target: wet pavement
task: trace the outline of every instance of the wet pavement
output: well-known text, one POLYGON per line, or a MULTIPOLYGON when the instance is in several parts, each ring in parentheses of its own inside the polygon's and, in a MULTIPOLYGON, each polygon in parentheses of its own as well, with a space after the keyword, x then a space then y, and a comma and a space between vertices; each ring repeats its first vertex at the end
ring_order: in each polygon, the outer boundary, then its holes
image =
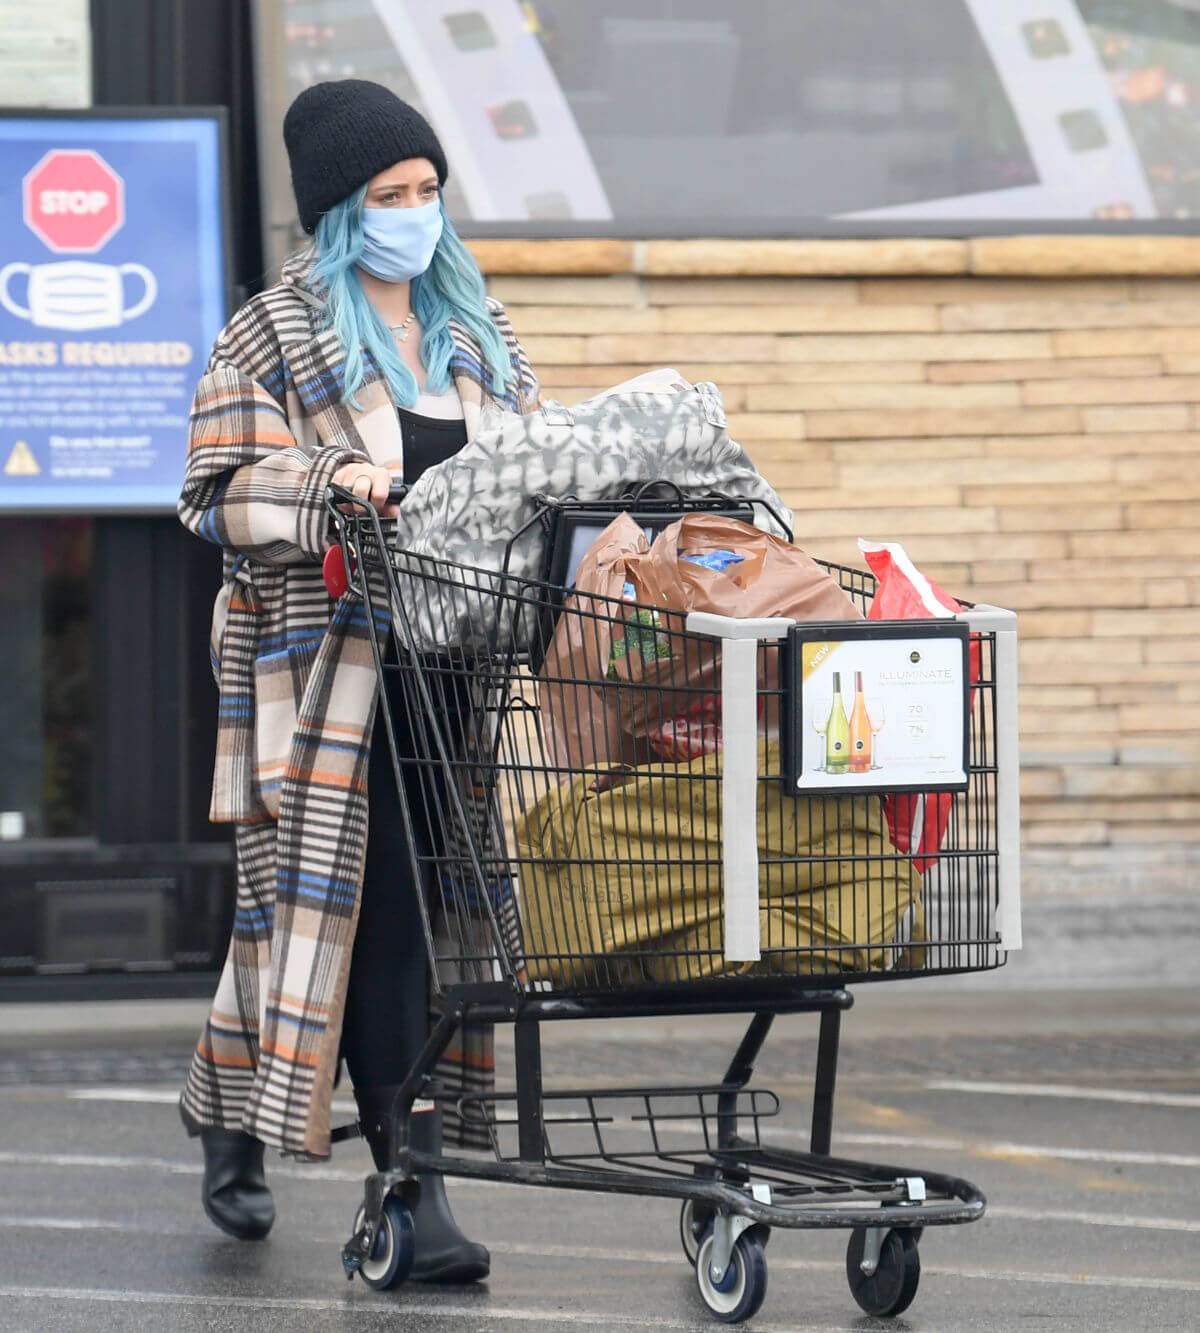
MULTIPOLYGON (((989 1196, 987 1216, 971 1226, 927 1230, 921 1241, 922 1283, 912 1308, 897 1320, 871 1320, 857 1309, 845 1284, 845 1232, 774 1232, 768 1251, 769 1287, 763 1310, 747 1328, 773 1330, 1147 1329, 1195 1330, 1200 1322, 1200 990, 1193 965, 1150 985, 1144 965, 1153 955, 1179 957, 1178 937, 1114 951, 1100 979, 1095 958, 1054 958, 1051 947, 992 977, 861 987, 844 1022, 833 1152, 967 1177, 989 1196)), ((384 1296, 343 1279, 339 1260, 368 1162, 361 1143, 346 1144, 327 1165, 307 1166, 267 1159, 280 1217, 267 1242, 241 1245, 216 1233, 199 1210, 199 1151, 183 1136, 174 1107, 178 1076, 203 1004, 177 1001, 155 1005, 0 1007, 0 1330, 394 1330, 398 1333, 491 1330, 713 1329, 677 1240, 678 1211, 672 1202, 463 1182, 450 1184, 460 1222, 493 1250, 493 1277, 479 1288, 405 1288, 384 1296)), ((699 1019, 552 1025, 544 1039, 551 1086, 704 1079, 718 1072, 740 1035, 736 1019, 699 1019)), ((760 1064, 761 1081, 784 1099, 780 1115, 764 1123, 764 1138, 795 1148, 805 1138, 816 1021, 799 1016, 780 1020, 760 1064)))

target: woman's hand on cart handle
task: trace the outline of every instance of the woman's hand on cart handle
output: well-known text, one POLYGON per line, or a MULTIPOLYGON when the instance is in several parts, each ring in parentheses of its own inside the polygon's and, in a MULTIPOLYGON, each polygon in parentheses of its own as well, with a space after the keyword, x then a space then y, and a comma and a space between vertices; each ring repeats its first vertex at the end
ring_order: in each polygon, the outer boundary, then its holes
POLYGON ((393 478, 386 468, 361 462, 350 462, 339 467, 330 478, 331 484, 345 488, 363 502, 368 503, 384 517, 395 517, 399 512, 400 504, 392 500, 393 478))

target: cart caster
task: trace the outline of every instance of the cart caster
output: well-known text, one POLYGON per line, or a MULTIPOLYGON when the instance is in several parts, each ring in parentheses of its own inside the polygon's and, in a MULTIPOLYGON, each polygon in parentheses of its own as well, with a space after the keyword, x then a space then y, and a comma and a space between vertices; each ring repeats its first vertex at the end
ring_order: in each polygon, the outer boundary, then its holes
POLYGON ((694 1267, 700 1247, 705 1235, 711 1231, 715 1211, 711 1206, 688 1199, 682 1205, 680 1216, 680 1235, 683 1251, 689 1263, 694 1267))
MULTIPOLYGON (((363 1262, 358 1271, 364 1282, 374 1290, 389 1290, 403 1283, 411 1270, 415 1249, 413 1223, 410 1209, 399 1197, 389 1196, 384 1202, 380 1226, 375 1237, 371 1256, 363 1262)), ((363 1226, 365 1210, 360 1206, 354 1222, 354 1233, 358 1233, 363 1226)))
POLYGON ((726 1272, 718 1279, 713 1276, 712 1261, 715 1236, 710 1226, 699 1243, 695 1270, 700 1294, 708 1308, 722 1323, 739 1323, 753 1316, 762 1305, 767 1289, 767 1267, 763 1242, 755 1230, 744 1231, 734 1243, 726 1272))
POLYGON ((847 1251, 846 1267, 850 1291, 860 1308, 870 1315, 884 1317, 896 1315, 907 1309, 915 1297, 919 1285, 920 1263, 916 1240, 907 1229, 888 1230, 883 1235, 880 1243, 877 1263, 873 1273, 865 1273, 862 1266, 869 1233, 863 1228, 855 1228, 851 1235, 847 1251))

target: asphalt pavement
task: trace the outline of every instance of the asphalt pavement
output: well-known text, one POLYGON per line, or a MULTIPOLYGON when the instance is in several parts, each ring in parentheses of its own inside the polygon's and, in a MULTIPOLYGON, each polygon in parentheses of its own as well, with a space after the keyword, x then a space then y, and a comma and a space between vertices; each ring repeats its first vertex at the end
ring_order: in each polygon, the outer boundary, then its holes
MULTIPOLYGON (((987 1215, 974 1225, 926 1230, 920 1244, 922 1282, 911 1309, 894 1321, 862 1316, 846 1287, 844 1231, 774 1232, 768 1249, 769 1287, 755 1330, 1131 1330, 1200 1329, 1200 994, 1194 909, 1188 900, 1160 904, 1162 930, 1118 932, 1118 903, 1031 904, 1032 950, 1019 964, 988 976, 861 987, 844 1022, 833 1152, 966 1177, 988 1195, 987 1215), (1059 921, 1061 911, 1094 925, 1097 946, 1081 953, 1059 921)), ((173 1103, 203 1003, 174 1001, 75 1005, 0 1006, 0 1331, 112 1330, 338 1330, 443 1333, 517 1328, 556 1333, 617 1329, 705 1330, 714 1328, 678 1244, 678 1208, 672 1202, 465 1182, 449 1184, 459 1220, 494 1253, 492 1278, 473 1288, 405 1287, 384 1296, 342 1277, 339 1260, 368 1166, 361 1143, 347 1144, 322 1166, 267 1160, 280 1216, 267 1242, 240 1245, 212 1229, 199 1209, 199 1148, 182 1134, 173 1103)), ((698 1081, 719 1073, 740 1035, 738 1020, 709 1018, 551 1025, 544 1037, 549 1085, 698 1081)), ((760 1064, 760 1081, 784 1099, 763 1138, 800 1147, 808 1121, 816 1021, 799 1016, 779 1020, 760 1064)))

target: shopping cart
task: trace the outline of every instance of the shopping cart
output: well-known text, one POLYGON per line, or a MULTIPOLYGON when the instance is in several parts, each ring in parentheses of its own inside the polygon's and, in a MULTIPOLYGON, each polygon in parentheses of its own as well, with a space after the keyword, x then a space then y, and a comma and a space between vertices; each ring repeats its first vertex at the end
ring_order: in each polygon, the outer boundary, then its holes
MULTIPOLYGON (((414 753, 399 754, 390 714, 384 718, 407 826, 417 799, 439 845, 414 852, 435 1004, 430 1039, 393 1103, 393 1162, 370 1176, 342 1265, 378 1290, 403 1283, 411 1260, 412 1178, 421 1173, 679 1200, 681 1244, 708 1310, 730 1324, 753 1316, 766 1295, 766 1243, 772 1228, 847 1228, 847 1276, 854 1299, 870 1315, 897 1315, 916 1295, 922 1229, 978 1220, 986 1199, 971 1182, 927 1170, 832 1156, 832 1116, 841 1014, 853 1004, 846 984, 995 969, 1019 942, 1014 615, 996 608, 970 607, 958 617, 973 645, 963 785, 947 797, 945 837, 921 873, 881 835, 885 797, 797 795, 787 740, 795 707, 794 629, 786 622, 681 616, 623 600, 563 594, 562 587, 393 549, 377 514, 343 490, 327 496, 351 592, 363 600, 368 623, 391 625, 390 643, 374 650, 383 698, 403 698, 414 753), (723 1075, 707 1081, 620 1087, 544 1085, 540 1024, 566 1020, 744 1013, 749 1024, 723 1075), (645 738, 662 719, 719 699, 724 746, 684 765, 627 748, 607 766, 581 763, 562 729, 578 690, 639 725, 616 730, 645 738), (813 1013, 819 1020, 807 1152, 787 1147, 779 1095, 753 1082, 754 1066, 777 1014, 813 1013), (514 1024, 513 1090, 451 1097, 435 1069, 465 1020, 514 1024), (489 1145, 483 1154, 422 1154, 409 1147, 408 1120, 418 1099, 437 1102, 489 1145), (602 682, 581 682, 562 673, 561 635, 600 640, 612 663, 602 682)), ((865 572, 825 565, 863 611, 875 584, 865 572)))

